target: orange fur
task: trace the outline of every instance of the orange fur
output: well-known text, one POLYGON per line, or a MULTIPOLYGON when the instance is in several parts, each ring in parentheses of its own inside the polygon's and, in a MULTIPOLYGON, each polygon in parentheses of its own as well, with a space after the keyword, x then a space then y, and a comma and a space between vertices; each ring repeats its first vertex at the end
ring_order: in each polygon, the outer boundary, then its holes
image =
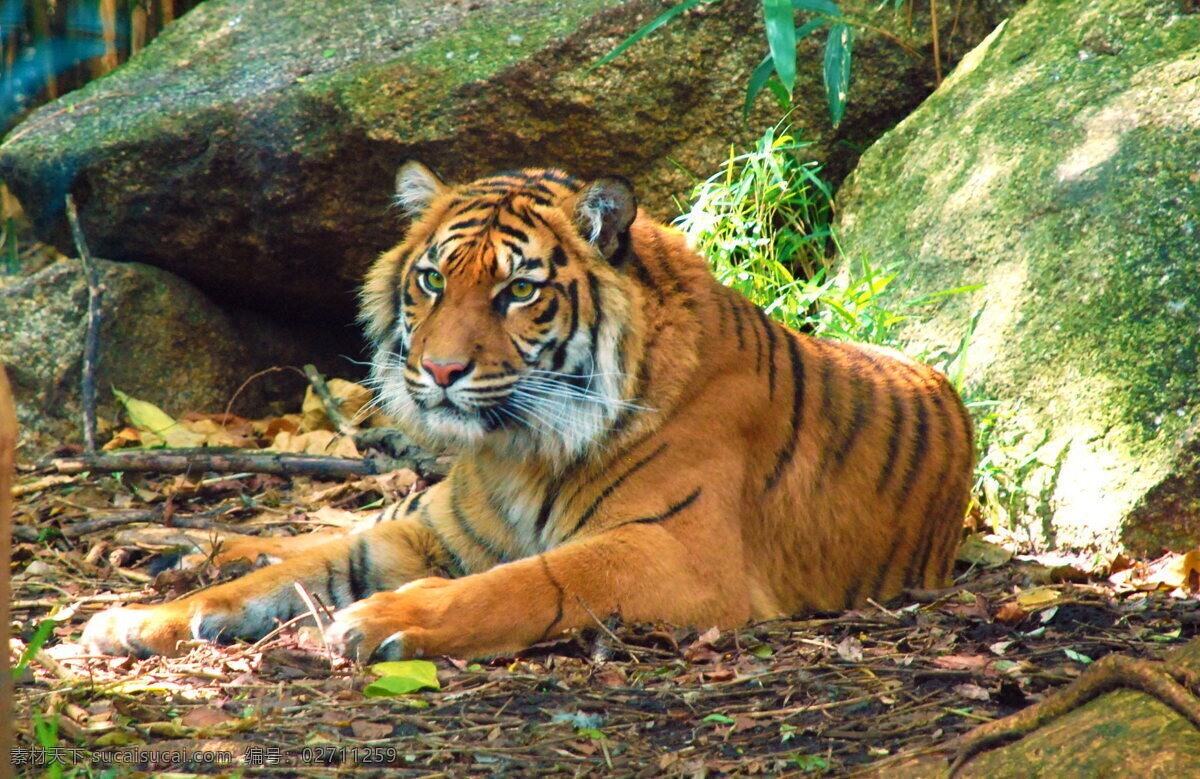
POLYGON ((389 510, 364 531, 298 550, 278 564, 161 607, 106 611, 90 623, 85 638, 101 652, 171 652, 180 638, 256 637, 301 610, 291 582, 299 581, 342 609, 327 632, 341 652, 364 658, 428 654, 485 655, 510 652, 591 623, 596 615, 723 627, 815 610, 837 610, 895 596, 903 588, 944 584, 957 548, 972 472, 973 445, 969 417, 945 377, 890 350, 809 338, 772 322, 742 296, 718 284, 681 236, 639 215, 627 184, 615 178, 584 185, 559 171, 527 170, 450 188, 412 162, 398 178, 398 199, 416 218, 404 242, 382 256, 367 276, 362 317, 377 348, 373 378, 382 399, 419 441, 461 452, 447 480, 389 510))

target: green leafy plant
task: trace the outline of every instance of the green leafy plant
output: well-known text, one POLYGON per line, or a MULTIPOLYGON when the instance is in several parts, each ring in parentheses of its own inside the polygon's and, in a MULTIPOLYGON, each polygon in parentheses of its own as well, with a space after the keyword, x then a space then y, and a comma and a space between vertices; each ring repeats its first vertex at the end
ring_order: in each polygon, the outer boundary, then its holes
MULTIPOLYGON (((752 74, 748 84, 745 108, 746 114, 764 87, 769 88, 785 106, 790 105, 796 81, 797 67, 796 45, 798 41, 827 27, 823 68, 827 100, 832 124, 836 127, 843 117, 848 96, 851 60, 852 24, 834 0, 761 0, 768 53, 752 74), (795 24, 795 10, 813 13, 815 17, 800 25, 795 24)), ((610 62, 636 43, 690 9, 715 0, 683 0, 632 34, 591 67, 595 68, 610 62)))

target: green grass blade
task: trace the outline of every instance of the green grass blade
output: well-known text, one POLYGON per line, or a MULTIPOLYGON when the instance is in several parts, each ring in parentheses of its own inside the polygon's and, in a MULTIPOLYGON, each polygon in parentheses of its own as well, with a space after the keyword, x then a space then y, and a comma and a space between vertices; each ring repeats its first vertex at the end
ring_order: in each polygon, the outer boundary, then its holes
POLYGON ((840 22, 831 26, 826 45, 824 64, 824 76, 828 105, 833 126, 837 127, 843 117, 849 88, 849 79, 851 59, 851 30, 849 25, 840 22))
POLYGON ((587 73, 610 62, 630 47, 658 29, 668 22, 690 9, 700 4, 712 0, 683 0, 679 5, 674 6, 638 30, 621 42, 618 46, 587 69, 587 73))
POLYGON ((763 0, 763 11, 766 34, 772 58, 775 64, 775 71, 789 96, 794 90, 796 75, 796 32, 792 6, 790 0, 763 0))

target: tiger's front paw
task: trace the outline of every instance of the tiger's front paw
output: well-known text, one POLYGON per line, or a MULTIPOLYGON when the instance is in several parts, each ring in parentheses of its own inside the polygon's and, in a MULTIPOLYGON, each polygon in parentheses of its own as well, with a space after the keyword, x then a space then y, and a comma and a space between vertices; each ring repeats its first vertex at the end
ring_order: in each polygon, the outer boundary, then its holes
POLYGON ((334 651, 361 662, 374 662, 403 659, 450 652, 451 648, 439 634, 444 632, 446 614, 449 607, 453 580, 431 577, 410 582, 396 591, 376 593, 335 613, 333 622, 325 630, 326 639, 334 651))
POLYGON ((108 609, 93 616, 86 625, 81 641, 86 651, 93 654, 128 655, 144 658, 154 655, 176 656, 183 653, 178 644, 193 637, 189 619, 185 611, 168 604, 164 606, 131 606, 108 609))

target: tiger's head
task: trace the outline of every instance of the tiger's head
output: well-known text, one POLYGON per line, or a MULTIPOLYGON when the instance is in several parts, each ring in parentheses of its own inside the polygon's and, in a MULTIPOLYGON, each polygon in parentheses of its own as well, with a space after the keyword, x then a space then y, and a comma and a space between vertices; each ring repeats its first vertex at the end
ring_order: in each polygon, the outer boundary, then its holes
POLYGON ((431 448, 460 450, 489 445, 507 447, 511 454, 573 459, 583 454, 632 408, 631 344, 635 294, 620 268, 629 249, 629 230, 637 211, 636 199, 624 178, 604 178, 585 184, 558 170, 531 169, 498 174, 461 186, 448 186, 426 167, 410 160, 396 174, 396 202, 414 220, 404 241, 379 259, 369 273, 364 287, 362 320, 375 347, 371 380, 384 406, 415 439, 431 448))

